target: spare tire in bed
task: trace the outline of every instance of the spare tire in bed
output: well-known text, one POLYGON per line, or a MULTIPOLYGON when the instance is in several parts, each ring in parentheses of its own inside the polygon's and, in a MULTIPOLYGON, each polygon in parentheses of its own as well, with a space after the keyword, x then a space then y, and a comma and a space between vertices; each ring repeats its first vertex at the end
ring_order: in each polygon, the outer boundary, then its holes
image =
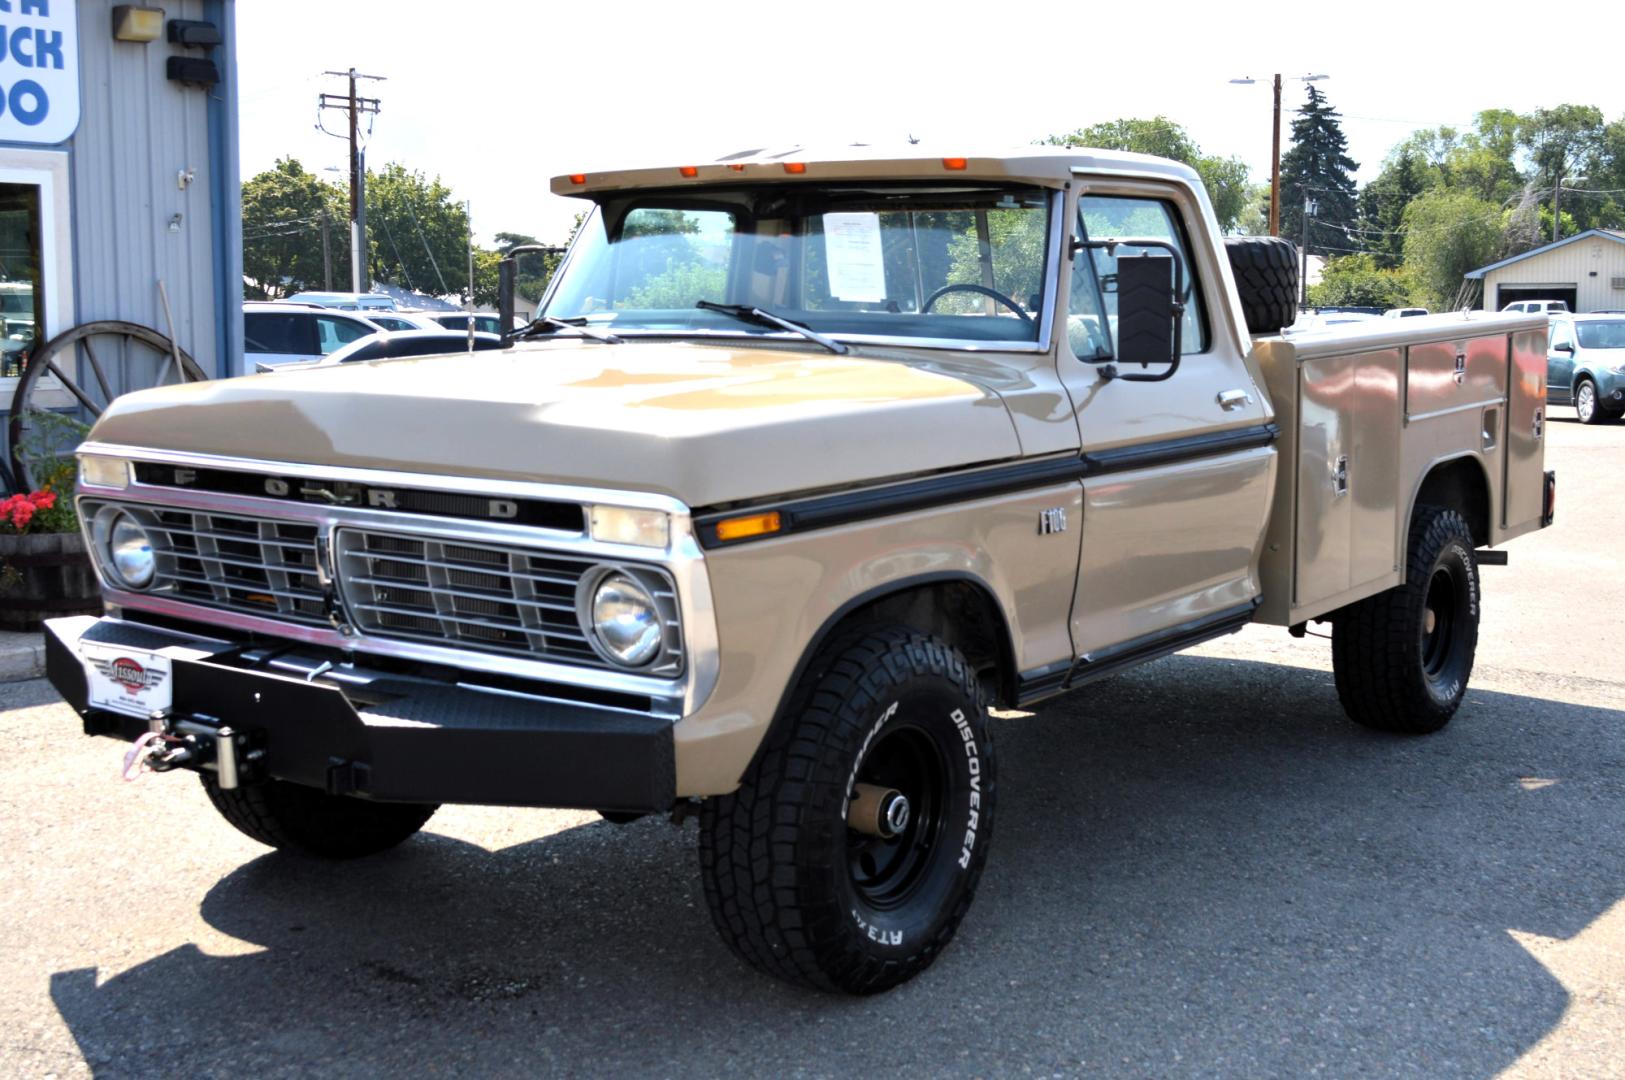
POLYGON ((1232 237, 1224 240, 1249 331, 1253 334, 1272 334, 1296 320, 1299 277, 1297 247, 1289 241, 1273 237, 1232 237))

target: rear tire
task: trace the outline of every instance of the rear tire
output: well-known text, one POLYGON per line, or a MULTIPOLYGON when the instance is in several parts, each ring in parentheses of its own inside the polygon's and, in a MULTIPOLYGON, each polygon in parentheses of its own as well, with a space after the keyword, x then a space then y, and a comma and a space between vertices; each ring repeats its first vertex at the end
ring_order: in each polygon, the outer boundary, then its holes
POLYGON ((993 813, 994 765, 980 684, 965 658, 948 644, 904 627, 870 629, 831 650, 814 663, 792 701, 791 721, 774 730, 735 794, 706 800, 702 807, 700 859, 708 907, 722 939, 739 958, 766 973, 807 987, 858 994, 874 993, 896 986, 927 968, 948 943, 970 905, 986 858, 993 813), (849 826, 847 810, 859 784, 901 792, 907 799, 906 820, 890 838, 849 826))
POLYGON ((439 807, 434 804, 378 803, 348 796, 335 796, 311 787, 274 779, 229 790, 221 789, 211 773, 200 774, 209 799, 228 823, 252 839, 279 850, 330 859, 350 859, 370 855, 395 847, 419 831, 439 807))
POLYGON ((1224 241, 1249 332, 1253 334, 1272 334, 1293 323, 1297 316, 1298 284, 1298 255, 1296 246, 1289 241, 1273 237, 1231 237, 1224 241))
POLYGON ((1406 583, 1347 607, 1333 617, 1333 664, 1338 695, 1349 718, 1372 729, 1405 734, 1426 734, 1442 729, 1456 712, 1464 695, 1475 657, 1480 614, 1479 581, 1471 531, 1458 512, 1430 505, 1416 509, 1409 536, 1406 583))

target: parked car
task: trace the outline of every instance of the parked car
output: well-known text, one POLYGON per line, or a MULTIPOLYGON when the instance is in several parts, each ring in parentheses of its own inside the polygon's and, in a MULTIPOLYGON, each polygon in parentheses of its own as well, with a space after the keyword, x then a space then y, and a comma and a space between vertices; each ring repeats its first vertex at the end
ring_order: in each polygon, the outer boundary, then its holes
POLYGON ((439 330, 443 329, 440 325, 419 312, 405 312, 398 310, 390 312, 374 311, 368 310, 366 316, 367 320, 387 331, 439 330))
POLYGON ((1400 318, 1430 315, 1429 309, 1425 307, 1401 307, 1389 309, 1383 312, 1384 318, 1400 318))
POLYGON ((244 370, 256 370, 261 367, 318 359, 356 341, 380 332, 380 327, 365 317, 308 304, 280 301, 276 302, 244 302, 244 370))
POLYGON ((356 310, 369 311, 373 310, 390 311, 396 310, 397 306, 393 298, 384 294, 347 292, 305 291, 286 298, 290 301, 343 310, 356 310))
POLYGON ((1380 320, 1382 316, 1371 312, 1336 309, 1322 309, 1314 312, 1301 313, 1295 322, 1282 331, 1287 334, 1300 334, 1325 330, 1332 327, 1364 323, 1380 320))
POLYGON ((1559 300, 1534 300, 1513 302, 1506 305, 1502 308, 1502 312, 1537 313, 1567 313, 1569 310, 1566 302, 1559 300))
POLYGON ((425 317, 450 330, 467 331, 470 317, 474 319, 474 328, 476 332, 500 334, 501 330, 499 316, 493 313, 475 313, 471 316, 463 312, 424 312, 425 317))
POLYGON ((1595 313, 1574 315, 1555 315, 1551 318, 1547 366, 1547 399, 1550 404, 1573 404, 1581 423, 1590 424, 1619 420, 1625 413, 1625 315, 1595 313))
MULTIPOLYGON (((261 364, 256 367, 257 373, 280 372, 335 367, 341 364, 406 357, 453 354, 468 351, 468 334, 442 330, 414 330, 405 331, 384 331, 356 341, 322 358, 278 365, 261 364)), ((496 335, 476 333, 474 337, 474 351, 484 351, 503 347, 502 338, 496 335)))

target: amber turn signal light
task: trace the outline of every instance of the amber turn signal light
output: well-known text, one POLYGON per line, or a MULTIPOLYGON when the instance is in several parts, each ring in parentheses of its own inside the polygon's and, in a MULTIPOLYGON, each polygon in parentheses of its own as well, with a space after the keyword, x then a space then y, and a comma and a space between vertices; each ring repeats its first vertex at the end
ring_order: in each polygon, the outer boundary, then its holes
POLYGON ((716 535, 718 540, 724 542, 777 533, 781 530, 781 518, 779 512, 774 511, 720 520, 716 526, 716 535))

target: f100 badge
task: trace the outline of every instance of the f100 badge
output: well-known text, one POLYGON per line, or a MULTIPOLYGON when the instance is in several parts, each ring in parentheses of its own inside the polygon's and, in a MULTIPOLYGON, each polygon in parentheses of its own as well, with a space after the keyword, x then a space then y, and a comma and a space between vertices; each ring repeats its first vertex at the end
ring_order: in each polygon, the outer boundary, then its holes
POLYGON ((1038 531, 1039 535, 1045 535, 1063 532, 1067 529, 1067 518, 1065 508, 1058 507, 1041 510, 1039 517, 1038 531))

